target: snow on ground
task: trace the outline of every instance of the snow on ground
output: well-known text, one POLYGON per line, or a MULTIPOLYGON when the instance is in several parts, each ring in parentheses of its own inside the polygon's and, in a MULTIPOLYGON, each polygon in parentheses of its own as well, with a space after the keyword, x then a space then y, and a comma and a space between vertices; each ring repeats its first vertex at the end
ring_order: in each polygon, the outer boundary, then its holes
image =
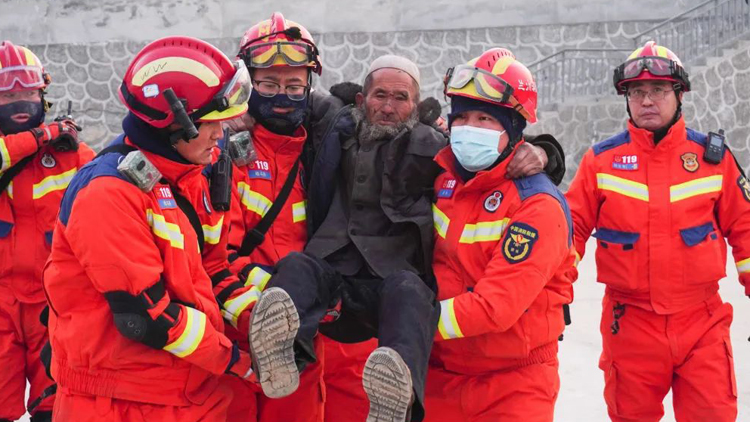
MULTIPOLYGON (((595 243, 591 240, 587 246, 588 253, 579 265, 579 279, 575 285, 575 301, 571 308, 573 324, 566 329, 564 341, 560 345, 560 365, 561 389, 556 408, 556 422, 600 422, 608 420, 606 408, 602 393, 604 384, 602 372, 597 367, 601 346, 599 324, 604 286, 596 282, 594 255, 595 243)), ((727 278, 722 280, 720 292, 724 300, 734 306, 734 320, 731 330, 739 399, 738 422, 750 422, 750 341, 750 303, 737 279, 737 272, 731 257, 727 266, 727 278)), ((661 421, 668 422, 675 422, 671 404, 671 394, 665 398, 665 416, 661 421)), ((20 421, 27 422, 29 417, 24 417, 20 421)))

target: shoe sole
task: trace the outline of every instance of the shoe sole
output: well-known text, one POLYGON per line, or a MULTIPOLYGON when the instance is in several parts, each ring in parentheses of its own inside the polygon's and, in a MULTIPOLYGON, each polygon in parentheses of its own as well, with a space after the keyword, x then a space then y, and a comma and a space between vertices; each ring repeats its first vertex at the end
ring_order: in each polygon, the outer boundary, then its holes
POLYGON ((299 316, 295 306, 289 295, 283 290, 279 288, 270 288, 264 291, 254 308, 251 320, 249 337, 251 353, 256 374, 265 395, 270 398, 278 398, 287 396, 296 391, 299 385, 299 373, 295 363, 293 347, 294 340, 300 325, 299 316))
POLYGON ((380 347, 370 354, 365 365, 363 375, 363 383, 364 389, 369 399, 370 405, 367 422, 405 422, 408 412, 412 395, 412 381, 410 371, 399 354, 392 349, 385 347, 380 347))

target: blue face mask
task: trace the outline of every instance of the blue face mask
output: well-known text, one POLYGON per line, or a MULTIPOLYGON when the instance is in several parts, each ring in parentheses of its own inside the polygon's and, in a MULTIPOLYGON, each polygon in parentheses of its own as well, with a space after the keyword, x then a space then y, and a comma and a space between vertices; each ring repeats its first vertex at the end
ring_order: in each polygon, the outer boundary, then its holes
POLYGON ((490 129, 480 128, 465 125, 451 127, 450 140, 451 148, 456 158, 465 169, 473 172, 477 172, 485 169, 492 165, 500 156, 498 149, 500 138, 506 131, 498 131, 490 129))

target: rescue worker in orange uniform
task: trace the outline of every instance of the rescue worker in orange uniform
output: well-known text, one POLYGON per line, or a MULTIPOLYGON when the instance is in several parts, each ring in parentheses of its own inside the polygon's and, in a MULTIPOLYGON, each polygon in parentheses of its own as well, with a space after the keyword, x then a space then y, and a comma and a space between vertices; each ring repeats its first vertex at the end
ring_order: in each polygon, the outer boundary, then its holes
POLYGON ((512 180, 505 177, 507 166, 524 140, 523 131, 527 123, 536 121, 537 91, 530 71, 506 49, 492 48, 466 64, 450 69, 446 80, 446 93, 451 99, 451 112, 448 116, 452 142, 435 157, 445 171, 435 181, 436 200, 433 207, 436 238, 433 266, 437 280, 441 313, 430 361, 426 390, 426 422, 463 421, 480 422, 511 421, 552 422, 559 387, 557 343, 564 327, 563 305, 572 302, 572 282, 565 274, 574 263, 575 255, 572 250, 572 222, 564 196, 544 173, 512 180))
POLYGON ((616 91, 625 97, 630 117, 627 130, 588 149, 567 194, 575 226, 575 248, 581 257, 593 229, 596 242, 597 281, 606 284, 601 323, 603 349, 599 365, 605 376, 604 394, 610 418, 615 421, 659 421, 663 415, 663 398, 672 389, 676 421, 735 421, 737 413, 737 391, 729 333, 733 308, 718 295, 718 281, 725 276, 726 238, 732 247, 741 282, 750 295, 750 188, 739 165, 719 137, 702 134, 686 127, 681 111, 683 94, 691 89, 688 75, 677 56, 667 48, 649 41, 613 71, 616 91))
MULTIPOLYGON (((219 376, 227 372, 253 383, 257 378, 268 395, 283 396, 295 390, 298 376, 291 347, 300 320, 287 294, 272 288, 261 294, 251 288, 216 299, 208 272, 217 273, 210 263, 223 262, 226 268, 226 240, 228 228, 223 211, 214 202, 213 173, 210 184, 202 172, 223 134, 221 122, 245 113, 250 89, 250 77, 243 63, 233 62, 209 43, 188 37, 168 37, 150 43, 138 53, 127 70, 119 96, 130 112, 123 122, 124 134, 75 176, 62 201, 51 254, 44 273, 44 286, 50 307, 50 336, 53 354, 51 370, 59 388, 53 416, 56 421, 141 421, 145 418, 163 421, 225 421, 232 391, 219 383, 219 376), (250 333, 251 355, 241 350, 224 335, 222 317, 233 321, 250 333), (260 295, 250 320, 244 304, 260 295)), ((227 277, 218 283, 237 282, 227 277)))
POLYGON ((94 152, 84 144, 78 144, 78 126, 71 120, 65 119, 46 125, 44 119, 49 106, 44 97, 50 78, 36 55, 27 48, 5 41, 0 44, 0 369, 0 421, 11 421, 21 418, 28 408, 32 421, 50 421, 54 395, 53 381, 47 377, 40 358, 40 351, 47 340, 47 330, 40 321, 40 314, 45 306, 41 277, 43 267, 49 253, 55 219, 64 192, 76 171, 93 158, 94 152), (23 405, 27 379, 30 384, 28 404, 23 405))
MULTIPOLYGON (((317 48, 311 35, 304 27, 278 13, 248 29, 241 40, 238 55, 251 73, 253 88, 248 104, 248 112, 242 118, 250 120, 249 133, 255 154, 251 159, 246 155, 235 157, 237 166, 233 172, 237 196, 233 201, 232 220, 229 245, 232 272, 238 274, 244 285, 264 290, 277 261, 293 251, 301 251, 307 241, 306 195, 302 177, 305 167, 303 154, 308 146, 306 142, 310 136, 305 127, 311 111, 325 115, 327 110, 335 111, 342 106, 337 98, 311 92, 312 73, 321 74, 322 66, 317 48), (279 197, 288 178, 293 183, 290 192, 266 233, 261 237, 256 227, 279 197)), ((237 392, 230 408, 229 421, 269 421, 322 422, 324 396, 322 359, 315 363, 315 356, 323 357, 322 339, 317 337, 314 345, 297 345, 298 353, 309 355, 297 392, 282 399, 270 399, 262 394, 260 389, 233 377, 225 377, 225 382, 237 392)), ((243 285, 229 285, 223 294, 243 285)), ((319 124, 326 125, 317 120, 312 130, 319 124)))

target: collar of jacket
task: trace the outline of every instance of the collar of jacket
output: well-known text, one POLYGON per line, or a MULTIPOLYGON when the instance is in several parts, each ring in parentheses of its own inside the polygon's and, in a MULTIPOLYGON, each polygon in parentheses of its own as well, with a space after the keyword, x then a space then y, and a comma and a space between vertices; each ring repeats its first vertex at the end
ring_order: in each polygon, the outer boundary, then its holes
POLYGON ((628 120, 628 131, 632 141, 636 143, 640 147, 647 151, 653 151, 670 150, 686 139, 687 135, 684 117, 680 117, 671 127, 664 138, 656 145, 654 143, 654 133, 648 130, 636 127, 631 120, 628 120))
POLYGON ((253 146, 260 151, 262 156, 288 155, 292 156, 296 159, 299 155, 307 138, 307 130, 301 125, 292 136, 282 135, 272 132, 259 123, 253 126, 252 132, 253 146))
MULTIPOLYGON (((482 170, 476 173, 468 182, 464 182, 464 189, 471 190, 475 189, 482 190, 499 186, 509 180, 506 176, 507 167, 512 160, 521 144, 525 142, 523 139, 517 143, 509 156, 501 162, 488 170, 482 170)), ((455 164, 456 160, 454 155, 449 145, 441 150, 436 157, 435 160, 441 167, 454 176, 461 178, 455 164)))
POLYGON ((126 143, 140 149, 148 159, 160 172, 170 185, 177 187, 195 175, 200 173, 203 167, 189 162, 182 157, 170 144, 165 131, 156 130, 129 113, 123 121, 123 127, 126 137, 126 143))

